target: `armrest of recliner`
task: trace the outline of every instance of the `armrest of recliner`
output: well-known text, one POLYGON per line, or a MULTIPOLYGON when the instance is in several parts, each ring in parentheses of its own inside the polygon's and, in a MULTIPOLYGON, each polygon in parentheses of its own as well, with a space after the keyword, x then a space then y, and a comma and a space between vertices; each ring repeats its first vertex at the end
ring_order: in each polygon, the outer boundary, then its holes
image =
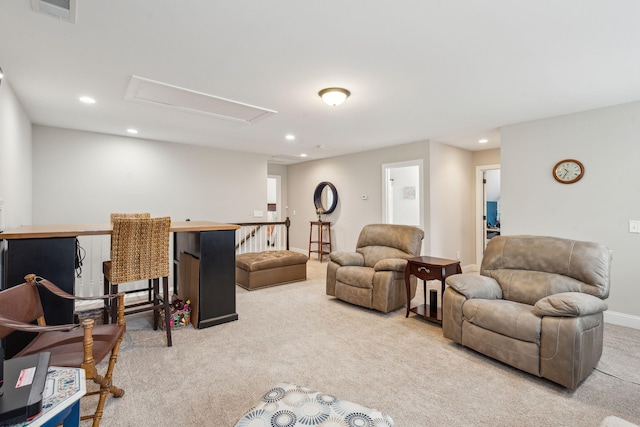
POLYGON ((564 292, 547 296, 541 299, 534 304, 533 314, 542 317, 546 316, 565 317, 576 317, 600 313, 607 310, 608 306, 603 300, 595 296, 579 292, 564 292))
POLYGON ((495 279, 485 276, 474 274, 458 274, 447 277, 446 284, 454 290, 463 295, 468 299, 502 299, 502 289, 495 279))
POLYGON ((330 260, 342 266, 364 266, 364 257, 362 254, 355 252, 342 252, 339 251, 335 252, 330 252, 330 260))
POLYGON ((374 266, 374 271, 393 271, 404 272, 407 264, 407 260, 399 258, 385 258, 387 259, 382 259, 377 262, 374 266))

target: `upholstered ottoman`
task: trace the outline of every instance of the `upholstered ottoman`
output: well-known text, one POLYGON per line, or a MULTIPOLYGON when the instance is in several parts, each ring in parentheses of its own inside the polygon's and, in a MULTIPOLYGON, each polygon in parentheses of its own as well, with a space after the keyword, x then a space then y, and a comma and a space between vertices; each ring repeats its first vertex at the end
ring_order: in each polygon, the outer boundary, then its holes
POLYGON ((393 427, 394 423, 391 417, 383 412, 325 394, 292 383, 280 383, 266 393, 258 404, 251 409, 236 423, 234 427, 276 427, 315 426, 338 427, 350 426, 361 427, 393 427))
POLYGON ((303 254, 287 250, 276 250, 274 251, 266 251, 254 253, 247 253, 236 255, 236 283, 246 289, 250 290, 298 281, 306 280, 306 264, 308 260, 307 256, 303 254))

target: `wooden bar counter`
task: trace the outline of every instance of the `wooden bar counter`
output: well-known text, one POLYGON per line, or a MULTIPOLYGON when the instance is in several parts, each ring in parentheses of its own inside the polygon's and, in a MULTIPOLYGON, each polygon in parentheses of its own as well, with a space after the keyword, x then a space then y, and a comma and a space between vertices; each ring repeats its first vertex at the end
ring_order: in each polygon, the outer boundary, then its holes
MULTIPOLYGON (((107 223, 105 224, 83 224, 49 225, 30 225, 22 226, 12 229, 0 233, 0 239, 10 240, 19 239, 48 238, 73 237, 91 235, 110 235, 112 231, 111 225, 107 223)), ((236 225, 207 221, 172 221, 170 229, 171 232, 221 231, 222 230, 235 230, 240 227, 236 225)))
MULTIPOLYGON (((235 231, 240 226, 208 221, 174 221, 169 228, 173 235, 174 290, 180 290, 180 286, 192 293, 188 296, 196 300, 197 307, 191 321, 197 329, 207 327, 239 319, 235 305, 235 231), (180 277, 190 282, 181 284, 180 277), (185 261, 181 267, 181 257, 185 261)), ((110 235, 112 231, 111 224, 40 225, 22 226, 0 233, 0 238, 7 241, 2 258, 2 289, 23 283, 25 274, 34 273, 50 280, 67 292, 74 294, 76 253, 76 240, 77 236, 110 235)), ((41 293, 46 319, 49 324, 73 323, 74 303, 70 300, 61 305, 58 299, 54 300, 41 293)))

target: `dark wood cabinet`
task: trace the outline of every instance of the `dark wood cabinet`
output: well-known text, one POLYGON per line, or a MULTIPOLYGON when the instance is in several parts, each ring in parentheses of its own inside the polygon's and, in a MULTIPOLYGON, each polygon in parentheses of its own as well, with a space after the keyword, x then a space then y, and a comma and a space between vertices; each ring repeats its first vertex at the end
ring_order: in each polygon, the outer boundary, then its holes
MULTIPOLYGON (((25 282, 24 277, 32 273, 49 279, 64 291, 73 294, 75 282, 75 267, 76 237, 64 237, 63 238, 49 239, 44 238, 9 240, 4 255, 2 289, 10 288, 25 282)), ((50 325, 68 324, 74 321, 74 301, 59 298, 44 289, 39 289, 40 296, 44 310, 45 318, 50 325)), ((5 350, 7 359, 12 357, 28 344, 34 337, 34 333, 16 331, 5 339, 5 350)))
POLYGON ((235 292, 235 230, 223 230, 174 233, 174 272, 177 272, 177 294, 183 299, 191 299, 192 315, 191 323, 197 328, 204 328, 232 321, 237 320, 235 292))

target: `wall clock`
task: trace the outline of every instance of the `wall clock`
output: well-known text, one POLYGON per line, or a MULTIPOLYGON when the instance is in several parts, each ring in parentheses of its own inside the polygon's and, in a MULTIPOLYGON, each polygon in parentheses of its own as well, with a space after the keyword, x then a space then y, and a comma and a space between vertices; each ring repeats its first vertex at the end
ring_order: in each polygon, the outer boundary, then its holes
POLYGON ((559 182, 565 184, 570 184, 574 183, 578 181, 583 177, 584 173, 584 168, 583 164, 579 161, 574 159, 564 159, 555 164, 552 172, 555 179, 559 182))

